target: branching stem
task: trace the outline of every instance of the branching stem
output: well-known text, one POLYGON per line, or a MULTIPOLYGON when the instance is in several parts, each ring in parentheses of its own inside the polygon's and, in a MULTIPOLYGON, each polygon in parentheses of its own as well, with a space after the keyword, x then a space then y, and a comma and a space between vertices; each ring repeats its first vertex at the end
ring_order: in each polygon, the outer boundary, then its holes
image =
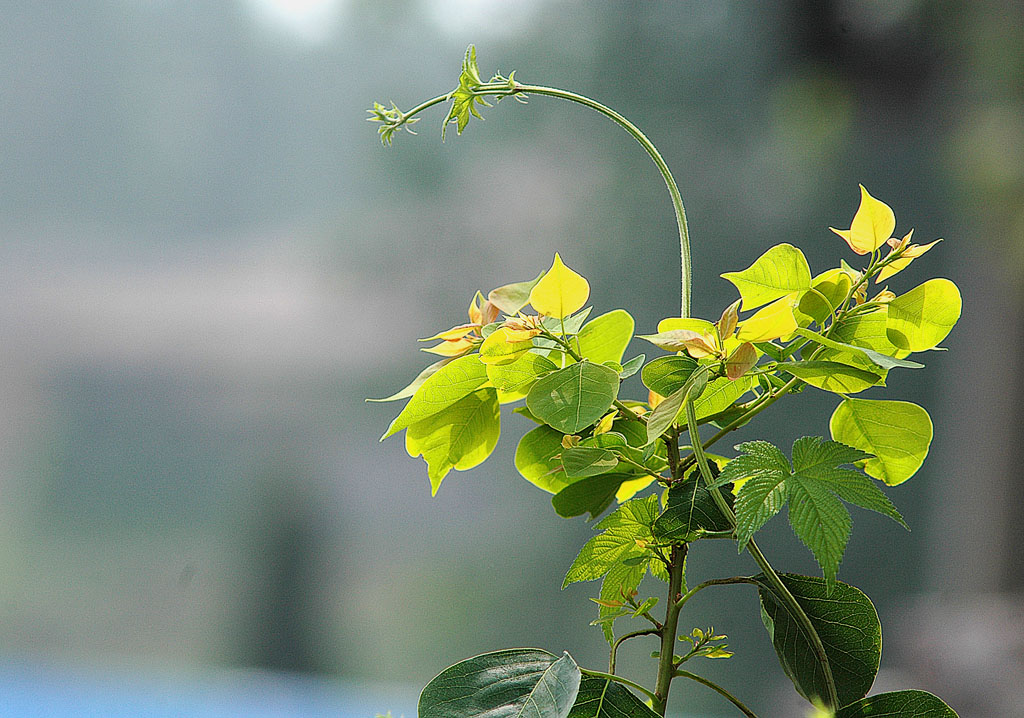
POLYGON ((674 675, 688 678, 708 687, 720 694, 736 706, 743 714, 749 718, 758 718, 752 711, 728 691, 722 687, 706 678, 682 669, 677 669, 674 675))

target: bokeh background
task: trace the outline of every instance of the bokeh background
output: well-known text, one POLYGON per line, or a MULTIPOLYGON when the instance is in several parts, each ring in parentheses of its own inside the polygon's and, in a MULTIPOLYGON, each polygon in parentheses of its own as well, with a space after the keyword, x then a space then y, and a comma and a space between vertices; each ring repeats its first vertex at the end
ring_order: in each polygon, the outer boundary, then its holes
MULTIPOLYGON (((442 145, 438 110, 385 150, 363 112, 376 99, 407 107, 453 87, 466 45, 476 42, 482 70, 580 91, 620 110, 647 131, 674 169, 687 204, 694 250, 696 315, 716 318, 734 292, 717 274, 746 267, 767 247, 786 240, 802 246, 816 272, 854 258, 826 226, 849 226, 861 183, 895 208, 901 232, 946 240, 891 283, 900 292, 936 274, 958 282, 965 298, 962 322, 923 371, 893 373, 889 394, 926 405, 937 425, 930 458, 914 480, 889 492, 914 531, 859 510, 841 575, 875 599, 886 635, 879 688, 921 687, 940 693, 966 718, 1020 715, 1024 701, 1024 556, 1021 393, 1024 253, 1024 11, 1017 0, 792 0, 776 2, 567 2, 563 0, 114 0, 7 2, 0 26, 0 703, 4 715, 331 715, 414 714, 415 692, 443 667, 478 652, 521 645, 571 651, 582 664, 605 666, 606 646, 593 626, 592 586, 557 587, 591 527, 555 517, 547 495, 517 477, 511 455, 527 423, 509 415, 496 454, 478 470, 449 476, 433 500, 422 462, 406 456, 401 438, 376 443, 398 406, 363 403, 402 386, 429 361, 413 340, 460 322, 473 292, 536 276, 555 252, 590 279, 598 312, 626 306, 646 332, 678 308, 678 250, 672 211, 660 177, 640 148, 604 118, 550 99, 503 103, 442 145)), ((755 597, 744 586, 701 593, 682 620, 729 634, 736 657, 699 667, 768 717, 802 715, 761 627, 755 597)), ((785 447, 802 434, 823 435, 835 398, 810 389, 750 428, 785 447)), ((780 516, 768 525, 762 544, 778 567, 815 573, 814 565, 780 516)), ((693 551, 691 577, 751 572, 749 561, 718 545, 693 551)), ((676 685, 676 715, 728 716, 732 707, 698 685, 676 685)), ((641 678, 650 648, 637 640, 623 648, 623 670, 641 678)))

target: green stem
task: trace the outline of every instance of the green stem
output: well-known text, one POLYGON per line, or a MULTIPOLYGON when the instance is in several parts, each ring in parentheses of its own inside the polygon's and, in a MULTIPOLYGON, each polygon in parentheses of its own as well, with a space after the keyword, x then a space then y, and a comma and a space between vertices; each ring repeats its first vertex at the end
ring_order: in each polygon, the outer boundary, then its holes
POLYGON ((620 676, 608 673, 581 668, 580 670, 583 675, 599 678, 603 678, 608 680, 617 682, 635 689, 649 697, 653 701, 657 700, 655 694, 643 686, 630 680, 620 676))
POLYGON ((669 574, 669 587, 665 621, 662 627, 657 679, 654 697, 652 699, 652 709, 661 716, 666 714, 668 695, 675 670, 674 655, 680 609, 678 603, 681 597, 682 582, 687 548, 686 544, 672 546, 671 563, 669 574))
POLYGON ((677 601, 677 607, 680 609, 695 595, 702 590, 710 586, 742 584, 760 585, 758 581, 752 577, 730 577, 732 578, 713 579, 707 580, 691 589, 677 601))
MULTIPOLYGON (((825 698, 827 707, 838 711, 839 705, 836 687, 829 661, 820 638, 809 617, 772 567, 752 538, 745 547, 761 569, 774 593, 801 628, 809 642, 821 667, 828 694, 825 698)), ((695 458, 701 474, 717 507, 735 528, 736 524, 735 515, 721 494, 718 488, 713 486, 714 480, 699 436, 695 412, 692 400, 688 399, 686 403, 687 420, 695 458)))
POLYGON ((609 674, 615 674, 617 653, 618 649, 623 642, 632 638, 650 635, 656 635, 660 633, 660 628, 653 628, 649 629, 642 629, 624 634, 616 639, 611 647, 609 662, 609 674))
POLYGON ((758 718, 753 712, 734 696, 725 689, 711 681, 703 677, 685 670, 680 669, 676 671, 676 676, 686 677, 710 688, 724 697, 736 706, 743 714, 749 718, 758 718))

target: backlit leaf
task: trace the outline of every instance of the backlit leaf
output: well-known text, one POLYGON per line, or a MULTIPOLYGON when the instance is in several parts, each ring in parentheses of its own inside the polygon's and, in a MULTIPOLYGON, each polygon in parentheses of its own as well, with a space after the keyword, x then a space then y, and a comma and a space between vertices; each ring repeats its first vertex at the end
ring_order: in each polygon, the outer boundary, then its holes
POLYGON ((442 367, 454 360, 450 358, 443 358, 422 370, 407 386, 395 393, 385 398, 377 399, 366 399, 367 402, 389 402, 411 397, 428 378, 435 373, 442 367))
POLYGON ((929 280, 888 303, 887 338, 898 348, 915 352, 934 348, 947 336, 960 317, 962 304, 960 292, 954 283, 947 279, 929 280))
POLYGON ((620 486, 629 478, 631 474, 613 473, 600 475, 576 481, 567 486, 552 497, 552 504, 556 512, 563 517, 573 517, 588 513, 593 517, 600 515, 612 503, 620 486))
POLYGON ((799 327, 794 312, 794 304, 797 294, 784 296, 763 308, 747 319, 739 323, 736 338, 742 342, 764 342, 790 335, 799 327))
POLYGON ((694 402, 694 408, 698 420, 714 415, 728 408, 750 390, 754 383, 754 379, 749 376, 743 376, 731 381, 728 377, 719 377, 708 383, 706 388, 694 402))
POLYGON ((608 362, 621 362, 625 350, 633 336, 634 320, 628 312, 618 309, 594 318, 582 327, 577 336, 579 353, 585 358, 597 364, 608 362))
POLYGON ((750 310, 791 294, 802 292, 811 287, 811 279, 810 270, 805 257, 799 249, 789 244, 779 244, 769 249, 747 269, 740 272, 723 273, 721 276, 735 285, 741 294, 743 310, 750 310))
POLYGON ((850 291, 852 284, 851 276, 841 268, 836 268, 825 272, 815 277, 812 281, 812 290, 805 293, 801 296, 796 311, 797 315, 807 316, 820 325, 839 307, 850 291))
MULTIPOLYGON (((867 596, 853 586, 840 582, 829 592, 823 579, 792 574, 781 574, 780 578, 808 616, 823 645, 833 676, 840 704, 845 705, 862 698, 871 687, 878 669, 881 652, 881 628, 876 611, 867 596)), ((809 700, 822 699, 826 694, 823 671, 809 640, 767 583, 762 581, 759 591, 762 609, 762 617, 783 669, 793 682, 798 692, 809 700)))
POLYGON ((420 695, 418 706, 418 718, 567 718, 577 698, 582 674, 568 652, 560 658, 539 649, 510 649, 477 656, 451 666, 429 682, 420 695))
POLYGON ((523 477, 538 487, 552 494, 557 493, 573 482, 566 476, 558 457, 563 450, 562 443, 563 434, 548 426, 544 425, 535 428, 525 434, 520 441, 515 454, 515 467, 523 477))
POLYGON ((757 362, 759 357, 757 349, 749 342, 744 342, 737 347, 728 357, 726 361, 726 374, 729 379, 734 381, 738 379, 753 367, 757 362))
POLYGON ((452 469, 467 470, 480 464, 491 454, 498 440, 500 431, 499 406, 495 389, 481 389, 464 397, 449 407, 409 426, 406 433, 406 449, 411 457, 422 455, 427 464, 433 495, 437 491, 442 480, 452 469))
POLYGON ((533 346, 532 340, 518 341, 510 341, 512 330, 506 327, 499 327, 486 338, 479 348, 480 361, 486 365, 503 365, 510 364, 526 354, 533 346))
POLYGON ((466 50, 459 79, 459 86, 451 93, 450 97, 452 104, 442 126, 442 141, 444 138, 448 124, 454 122, 457 126, 457 134, 461 135, 469 121, 470 115, 481 118, 475 105, 491 106, 484 98, 474 94, 474 90, 482 83, 477 64, 475 47, 471 44, 466 50))
POLYGON ((446 409, 475 391, 487 381, 486 369, 477 356, 473 355, 456 359, 442 366, 425 380, 390 426, 382 438, 386 438, 417 422, 446 409))
POLYGON ((917 362, 892 357, 865 347, 857 346, 832 339, 802 327, 795 333, 809 339, 818 344, 834 350, 840 355, 845 354, 852 354, 861 357, 873 366, 884 371, 897 367, 908 368, 923 368, 923 365, 917 362))
POLYGON ((843 394, 857 393, 866 389, 884 382, 884 377, 877 373, 838 362, 814 360, 780 364, 780 369, 790 373, 811 385, 823 390, 843 394))
POLYGON ((612 405, 618 393, 619 381, 617 372, 605 366, 584 361, 545 375, 534 384, 526 398, 526 403, 532 414, 554 428, 566 434, 574 434, 600 420, 612 405))
POLYGON ((687 317, 670 317, 661 320, 657 327, 657 332, 660 333, 676 330, 684 330, 697 332, 699 334, 713 336, 716 330, 716 325, 706 320, 697 318, 687 317))
POLYGON ((543 276, 541 272, 534 280, 504 285, 488 292, 487 300, 507 316, 515 316, 523 307, 528 304, 531 291, 543 276))
MULTIPOLYGON (((898 259, 894 260, 880 271, 876 277, 875 282, 880 283, 906 268, 913 260, 929 251, 933 246, 942 241, 940 238, 932 242, 925 245, 910 245, 904 252, 903 256, 898 259)), ((908 242, 913 231, 903 239, 908 242)))
POLYGON ((638 338, 645 340, 666 351, 678 352, 685 351, 696 358, 717 354, 716 341, 712 333, 703 334, 692 330, 680 329, 674 329, 652 335, 639 335, 638 338))
POLYGON ((662 396, 668 396, 683 386, 698 366, 696 360, 686 356, 664 356, 655 359, 643 367, 641 377, 645 386, 662 396))
POLYGON ((570 478, 581 478, 606 473, 614 469, 618 463, 618 459, 614 452, 601 448, 582 446, 564 450, 562 454, 562 464, 566 474, 570 478))
POLYGON ((550 359, 535 353, 530 352, 522 355, 512 363, 501 365, 487 365, 486 370, 487 376, 493 386, 505 392, 520 392, 529 387, 537 378, 558 368, 550 359))
POLYGON ((583 307, 589 297, 590 289, 587 280, 566 266, 562 261, 557 252, 551 267, 531 290, 528 301, 538 313, 553 318, 564 318, 583 307))
POLYGON ((910 402, 848 398, 839 404, 830 420, 830 429, 833 439, 875 455, 864 462, 864 472, 890 485, 898 485, 915 474, 927 455, 933 434, 932 422, 927 412, 919 406, 910 402))
POLYGON ((874 251, 883 245, 891 237, 896 225, 894 213, 889 206, 870 195, 863 185, 860 185, 861 201, 849 230, 830 229, 845 240, 855 253, 863 255, 874 251))

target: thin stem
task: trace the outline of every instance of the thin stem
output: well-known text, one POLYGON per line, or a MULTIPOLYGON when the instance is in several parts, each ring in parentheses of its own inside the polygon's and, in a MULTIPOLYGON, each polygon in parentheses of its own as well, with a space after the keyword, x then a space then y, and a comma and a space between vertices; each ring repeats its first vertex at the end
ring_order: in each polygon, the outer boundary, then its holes
POLYGON ((668 696, 675 669, 674 660, 675 643, 677 639, 678 620, 680 611, 677 604, 681 596, 682 581, 687 549, 686 544, 672 546, 671 563, 669 574, 669 586, 666 616, 661 632, 661 642, 655 695, 652 700, 652 709, 663 717, 666 713, 668 696))
POLYGON ((758 718, 755 714, 738 699, 725 689, 717 684, 703 677, 685 670, 679 669, 674 673, 678 676, 689 678, 710 688, 724 697, 740 710, 743 714, 749 718, 758 718))
POLYGON ((761 585, 752 577, 732 577, 730 578, 712 579, 705 581, 691 589, 677 601, 677 607, 680 609, 695 595, 702 590, 711 586, 722 585, 747 584, 756 585, 761 585))
MULTIPOLYGON (((822 669, 826 690, 828 694, 825 698, 827 706, 835 711, 840 707, 834 678, 828 658, 820 638, 809 617, 772 567, 752 538, 748 542, 746 548, 761 569, 776 596, 784 605, 788 612, 801 628, 809 642, 822 669)), ((686 412, 694 454, 700 472, 717 507, 735 528, 736 524, 735 515, 714 483, 714 479, 700 440, 693 402, 688 399, 686 403, 686 412)))
POLYGON ((649 697, 652 701, 656 700, 656 696, 650 690, 639 684, 623 677, 608 673, 581 668, 580 670, 583 675, 599 678, 603 678, 623 684, 639 691, 649 697))
POLYGON ((649 635, 657 635, 661 632, 659 628, 652 628, 650 629, 643 629, 624 634, 616 639, 611 647, 609 663, 609 674, 615 674, 617 652, 620 645, 629 639, 649 635))

